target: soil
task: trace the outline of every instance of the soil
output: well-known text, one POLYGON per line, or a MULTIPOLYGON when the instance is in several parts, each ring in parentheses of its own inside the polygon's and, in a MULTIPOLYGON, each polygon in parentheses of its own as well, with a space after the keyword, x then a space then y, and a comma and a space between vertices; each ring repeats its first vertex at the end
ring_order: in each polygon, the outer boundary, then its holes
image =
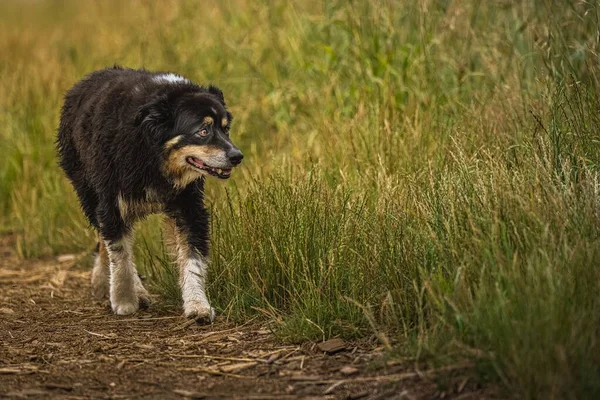
POLYGON ((0 398, 101 399, 358 399, 469 399, 498 398, 497 391, 480 387, 469 373, 467 363, 438 369, 417 369, 414 363, 387 360, 379 343, 371 338, 351 342, 339 340, 330 344, 331 352, 323 351, 323 344, 311 342, 295 345, 278 340, 265 323, 254 320, 235 324, 219 316, 212 325, 201 326, 191 323, 180 315, 180 310, 165 310, 155 306, 133 316, 121 317, 113 315, 107 305, 94 303, 90 294, 89 271, 72 255, 43 260, 20 260, 14 253, 10 235, 0 238, 0 398))

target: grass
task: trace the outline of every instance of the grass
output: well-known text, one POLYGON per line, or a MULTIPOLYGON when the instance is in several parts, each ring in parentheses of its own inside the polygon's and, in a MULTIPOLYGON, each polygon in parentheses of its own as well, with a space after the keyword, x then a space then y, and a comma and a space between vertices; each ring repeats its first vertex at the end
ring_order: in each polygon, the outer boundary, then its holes
MULTIPOLYGON (((207 4, 188 1, 142 2, 3 2, 0 8, 0 155, 0 221, 3 229, 17 232, 19 254, 26 258, 92 248, 94 237, 80 212, 73 191, 56 165, 53 144, 63 93, 87 72, 113 64, 173 71, 200 82, 218 84, 224 91, 235 117, 233 138, 246 155, 242 168, 229 182, 208 184, 213 234, 210 297, 221 313, 240 320, 258 313, 278 321, 282 335, 293 341, 334 336, 361 336, 375 329, 394 339, 397 350, 420 359, 475 359, 483 377, 500 383, 514 396, 533 399, 594 398, 600 396, 600 265, 599 172, 600 161, 599 70, 600 4, 593 1, 478 1, 358 2, 280 2, 231 0, 207 4)), ((138 263, 149 276, 150 284, 170 302, 178 301, 177 277, 161 243, 160 218, 152 218, 138 228, 138 263)))

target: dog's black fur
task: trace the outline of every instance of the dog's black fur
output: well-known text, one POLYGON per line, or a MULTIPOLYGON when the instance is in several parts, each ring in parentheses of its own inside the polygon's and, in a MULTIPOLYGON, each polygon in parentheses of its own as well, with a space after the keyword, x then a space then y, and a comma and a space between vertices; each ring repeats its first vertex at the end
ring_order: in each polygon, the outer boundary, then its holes
POLYGON ((208 213, 203 204, 204 175, 212 175, 223 179, 228 178, 232 168, 241 162, 242 152, 230 142, 229 132, 232 116, 226 107, 223 92, 214 86, 203 87, 175 75, 115 67, 94 72, 76 84, 66 95, 61 117, 57 143, 60 164, 75 188, 85 215, 101 237, 100 244, 115 245, 131 230, 135 221, 149 213, 162 211, 173 220, 189 242, 190 247, 204 256, 208 255, 209 234, 208 213), (218 165, 211 165, 211 160, 218 160, 218 165))

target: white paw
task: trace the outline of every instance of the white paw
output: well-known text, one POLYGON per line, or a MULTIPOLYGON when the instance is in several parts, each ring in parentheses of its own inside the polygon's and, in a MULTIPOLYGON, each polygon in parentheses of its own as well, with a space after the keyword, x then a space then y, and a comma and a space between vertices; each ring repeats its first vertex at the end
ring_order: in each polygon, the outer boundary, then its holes
POLYGON ((215 312, 213 308, 207 303, 198 301, 190 301, 184 303, 184 314, 186 318, 193 319, 200 323, 210 323, 214 320, 215 312))
POLYGON ((111 306, 114 313, 118 315, 129 315, 133 314, 138 311, 139 307, 139 302, 137 298, 133 301, 122 301, 118 302, 114 301, 111 301, 111 306))
POLYGON ((132 314, 136 312, 140 309, 146 309, 151 305, 150 295, 140 282, 139 284, 136 284, 134 292, 136 297, 125 299, 120 299, 118 300, 111 298, 111 303, 113 312, 118 315, 128 315, 132 314))

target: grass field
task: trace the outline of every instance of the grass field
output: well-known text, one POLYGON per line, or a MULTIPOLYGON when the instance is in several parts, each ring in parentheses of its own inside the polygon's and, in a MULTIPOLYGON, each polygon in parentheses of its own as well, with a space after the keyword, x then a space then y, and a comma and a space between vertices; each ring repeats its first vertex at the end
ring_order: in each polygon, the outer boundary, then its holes
MULTIPOLYGON (((202 83, 213 83, 222 88, 235 118, 231 136, 246 156, 242 166, 227 183, 210 181, 207 188, 212 215, 212 256, 210 297, 220 313, 240 320, 259 314, 277 321, 281 335, 293 341, 334 336, 359 336, 376 332, 392 341, 396 353, 443 362, 468 358, 477 362, 480 379, 498 382, 515 396, 533 399, 599 398, 600 386, 600 3, 593 0, 455 1, 378 1, 284 2, 231 0, 219 2, 165 1, 9 1, 0 3, 0 226, 17 234, 19 254, 26 258, 92 249, 95 238, 83 217, 70 185, 57 166, 53 144, 63 93, 87 72, 115 64, 172 71, 202 83)), ((173 303, 178 297, 175 276, 161 243, 160 217, 152 218, 138 227, 138 264, 148 273, 151 286, 173 303)))

